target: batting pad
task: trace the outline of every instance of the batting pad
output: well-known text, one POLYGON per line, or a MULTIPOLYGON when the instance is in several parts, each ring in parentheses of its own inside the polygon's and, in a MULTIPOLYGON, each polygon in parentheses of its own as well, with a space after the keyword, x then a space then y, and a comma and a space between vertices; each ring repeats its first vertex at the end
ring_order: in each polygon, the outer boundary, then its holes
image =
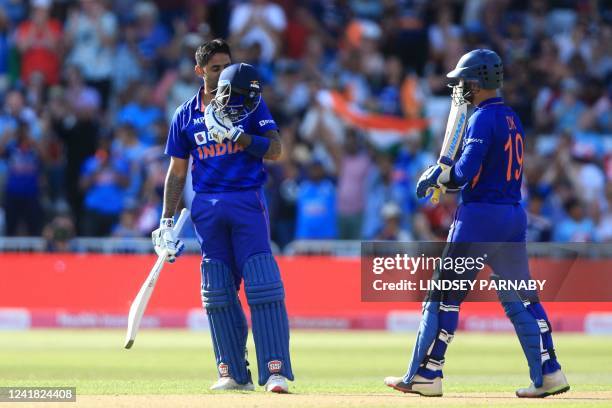
POLYGON ((541 357, 543 364, 543 374, 549 374, 561 369, 561 367, 557 360, 552 337, 552 329, 546 313, 541 303, 537 302, 529 303, 531 302, 525 302, 524 304, 533 317, 537 320, 541 336, 541 357))
POLYGON ((247 321, 239 301, 231 270, 223 263, 218 261, 204 259, 201 265, 202 277, 202 302, 207 312, 219 376, 231 376, 238 384, 245 384, 251 380, 247 368, 245 355, 248 332, 247 321))
POLYGON ((540 348, 541 344, 540 328, 536 319, 528 310, 521 301, 502 301, 502 305, 508 318, 511 320, 528 363, 530 373, 530 377, 535 387, 541 387, 543 382, 542 361, 540 348))
POLYGON ((439 332, 439 312, 440 302, 435 302, 429 301, 424 303, 423 308, 423 315, 420 324, 419 329, 413 351, 411 361, 406 374, 404 377, 404 382, 409 383, 413 379, 421 365, 427 356, 439 332))
POLYGON ((289 350, 289 323, 284 301, 285 294, 279 270, 275 260, 271 254, 263 253, 252 256, 246 261, 243 272, 245 292, 251 311, 252 327, 258 361, 259 379, 259 384, 263 386, 272 374, 281 374, 290 380, 294 379, 291 366, 289 350))

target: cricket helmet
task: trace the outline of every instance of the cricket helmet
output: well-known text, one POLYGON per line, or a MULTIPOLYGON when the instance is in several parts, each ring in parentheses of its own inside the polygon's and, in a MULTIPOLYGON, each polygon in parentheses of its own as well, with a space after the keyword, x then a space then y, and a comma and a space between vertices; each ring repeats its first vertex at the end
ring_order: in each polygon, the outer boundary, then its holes
POLYGON ((250 115, 258 106, 261 101, 261 90, 259 76, 255 68, 251 65, 244 63, 237 63, 227 67, 221 72, 213 101, 212 102, 215 110, 221 114, 226 115, 234 122, 240 122, 250 115))
POLYGON ((463 79, 466 81, 476 81, 481 89, 497 89, 503 87, 503 66, 502 61, 498 54, 491 50, 485 49, 477 49, 467 53, 462 56, 457 64, 456 68, 447 74, 447 78, 454 80, 463 79))

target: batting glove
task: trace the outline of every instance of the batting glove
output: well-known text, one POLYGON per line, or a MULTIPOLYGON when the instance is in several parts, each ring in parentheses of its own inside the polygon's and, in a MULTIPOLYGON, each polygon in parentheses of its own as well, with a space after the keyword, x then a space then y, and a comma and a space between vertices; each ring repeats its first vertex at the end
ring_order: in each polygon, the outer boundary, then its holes
POLYGON ((240 129, 234 126, 232 122, 227 115, 222 114, 215 110, 212 104, 209 104, 205 109, 205 122, 208 132, 217 143, 221 143, 227 139, 236 142, 242 133, 240 129))
POLYGON ((174 223, 173 218, 162 218, 160 221, 160 227, 152 232, 152 240, 156 254, 160 256, 167 252, 166 262, 173 263, 176 259, 181 254, 184 249, 184 245, 182 241, 178 239, 177 234, 173 229, 174 223))
POLYGON ((451 192, 456 192, 459 188, 456 186, 452 185, 450 178, 452 167, 441 166, 438 164, 428 167, 422 174, 417 183, 416 194, 418 198, 425 198, 436 188, 440 189, 442 193, 451 192))

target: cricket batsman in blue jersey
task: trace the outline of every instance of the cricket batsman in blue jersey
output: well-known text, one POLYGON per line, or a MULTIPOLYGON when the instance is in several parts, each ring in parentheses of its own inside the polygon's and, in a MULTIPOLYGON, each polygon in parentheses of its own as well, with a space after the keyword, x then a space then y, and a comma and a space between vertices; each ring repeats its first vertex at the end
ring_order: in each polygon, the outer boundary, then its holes
POLYGON ((191 216, 202 251, 201 274, 202 301, 208 315, 219 378, 211 390, 254 390, 246 355, 248 325, 238 295, 242 280, 251 312, 252 326, 258 364, 259 382, 269 392, 288 393, 288 380, 293 380, 289 349, 289 323, 284 301, 285 293, 278 266, 271 252, 269 217, 262 186, 267 178, 262 159, 277 160, 282 152, 278 128, 261 96, 260 82, 256 70, 249 64, 231 64, 230 48, 223 40, 215 39, 199 47, 195 55, 196 60, 195 73, 204 83, 195 96, 177 108, 171 123, 166 148, 171 160, 165 183, 163 211, 159 229, 152 233, 156 251, 168 250, 170 263, 179 255, 183 245, 172 232, 173 221, 185 182, 190 156, 193 160, 191 171, 195 195, 191 209, 191 216))
MULTIPOLYGON (((512 260, 505 257, 492 268, 498 274, 498 267, 524 279, 529 277, 526 247, 526 214, 520 203, 525 135, 519 118, 499 95, 503 82, 503 66, 500 57, 492 50, 478 49, 465 54, 459 61, 456 68, 446 75, 455 89, 453 95, 476 107, 468 122, 461 153, 453 165, 445 170, 439 165, 432 166, 424 172, 417 184, 417 197, 424 198, 433 187, 445 191, 461 190, 461 201, 448 235, 447 256, 453 256, 453 251, 470 246, 460 243, 509 243, 512 260)), ((453 337, 458 324, 459 307, 465 295, 451 291, 443 291, 434 297, 431 291, 423 306, 423 315, 408 371, 404 377, 386 377, 385 384, 399 391, 427 396, 441 396, 444 359, 446 350, 453 337)), ((505 312, 513 324, 527 361, 532 382, 529 387, 517 390, 517 397, 539 398, 566 392, 570 387, 559 364, 554 350, 550 322, 535 293, 527 298, 513 291, 499 296, 505 312)))

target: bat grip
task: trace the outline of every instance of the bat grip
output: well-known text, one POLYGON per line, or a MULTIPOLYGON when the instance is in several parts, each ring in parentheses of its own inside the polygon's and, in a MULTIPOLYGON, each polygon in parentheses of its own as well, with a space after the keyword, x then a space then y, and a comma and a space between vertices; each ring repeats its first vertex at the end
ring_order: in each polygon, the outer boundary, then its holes
POLYGON ((434 190, 430 198, 430 202, 434 205, 439 203, 440 194, 441 192, 439 188, 434 188, 434 190))

